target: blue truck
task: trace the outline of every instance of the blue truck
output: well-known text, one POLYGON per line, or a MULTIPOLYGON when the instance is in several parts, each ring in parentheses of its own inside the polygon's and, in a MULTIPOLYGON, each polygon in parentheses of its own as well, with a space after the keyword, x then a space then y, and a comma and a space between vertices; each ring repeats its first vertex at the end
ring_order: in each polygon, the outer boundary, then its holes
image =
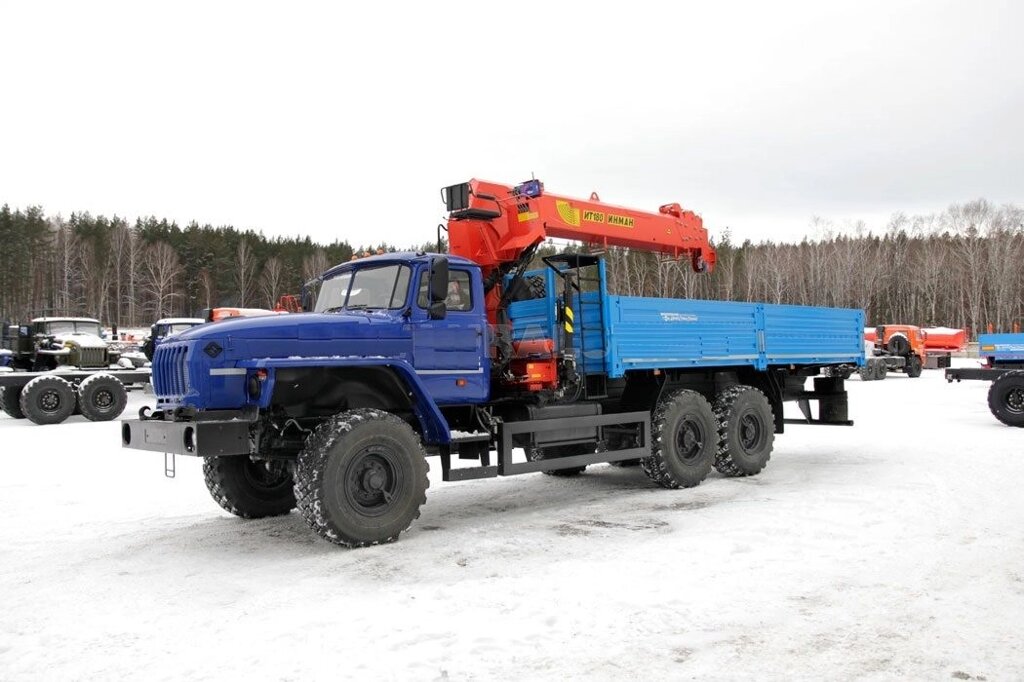
MULTIPOLYGON (((598 255, 565 254, 537 260, 532 238, 505 267, 493 267, 485 254, 393 253, 346 262, 323 273, 315 296, 305 296, 307 312, 270 317, 233 319, 192 327, 157 347, 152 370, 157 405, 122 423, 122 446, 164 453, 168 470, 177 454, 202 457, 208 490, 224 509, 244 519, 280 515, 297 508, 313 531, 330 542, 351 547, 394 541, 417 518, 428 487, 428 458, 438 458, 445 482, 538 472, 573 477, 595 463, 639 464, 651 481, 665 488, 695 487, 714 469, 726 476, 754 476, 767 465, 776 437, 789 424, 851 425, 843 377, 821 376, 829 366, 864 364, 862 310, 627 296, 610 294, 605 263, 598 255), (784 418, 783 403, 796 402, 802 418, 784 418)), ((453 186, 447 193, 452 251, 467 251, 458 231, 478 228, 459 221, 496 223, 495 209, 473 213, 464 188, 453 186)), ((514 214, 548 215, 518 188, 510 188, 514 214)), ((705 245, 695 270, 714 258, 705 245)), ((495 195, 470 185, 475 197, 495 195)), ((562 219, 576 215, 558 207, 562 219)))
POLYGON ((1009 426, 1024 427, 1024 334, 1000 333, 1002 334, 982 334, 978 336, 979 357, 982 361, 982 368, 952 368, 945 371, 946 382, 968 380, 983 380, 992 382, 987 400, 990 411, 999 421, 1009 426))

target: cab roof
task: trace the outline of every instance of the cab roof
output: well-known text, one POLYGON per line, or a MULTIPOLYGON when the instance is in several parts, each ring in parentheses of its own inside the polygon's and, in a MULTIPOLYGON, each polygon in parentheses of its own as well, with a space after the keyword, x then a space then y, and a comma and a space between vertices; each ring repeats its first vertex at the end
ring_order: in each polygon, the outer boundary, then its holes
POLYGON ((380 266, 398 263, 426 263, 433 257, 444 255, 451 265, 470 266, 477 266, 472 260, 457 255, 416 252, 406 251, 408 252, 395 252, 359 258, 333 266, 322 274, 324 278, 329 278, 345 270, 370 266, 380 266))
POLYGON ((205 323, 206 320, 199 318, 164 318, 157 321, 155 324, 191 324, 196 325, 205 323))
POLYGON ((98 320, 93 318, 73 317, 39 317, 31 320, 32 323, 36 323, 40 322, 44 323, 49 322, 79 322, 100 324, 98 320))

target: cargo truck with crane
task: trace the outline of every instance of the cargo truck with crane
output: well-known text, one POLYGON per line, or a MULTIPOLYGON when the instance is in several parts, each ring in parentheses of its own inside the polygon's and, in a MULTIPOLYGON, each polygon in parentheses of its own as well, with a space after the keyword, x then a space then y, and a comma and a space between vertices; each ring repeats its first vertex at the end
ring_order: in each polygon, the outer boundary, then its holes
POLYGON ((843 378, 819 376, 824 367, 863 363, 863 311, 800 306, 619 296, 609 291, 604 260, 593 254, 545 256, 539 269, 533 264, 539 247, 552 237, 576 240, 595 248, 626 247, 686 259, 697 273, 712 270, 716 256, 700 217, 674 203, 649 212, 550 194, 537 179, 512 186, 475 180, 445 188, 449 254, 389 253, 341 264, 325 272, 311 313, 227 320, 186 331, 157 348, 152 369, 157 405, 122 423, 122 446, 164 453, 166 470, 172 471, 176 454, 202 457, 208 491, 225 510, 247 519, 285 514, 297 508, 313 531, 330 542, 351 547, 394 541, 418 516, 428 488, 428 457, 438 457, 445 482, 536 472, 575 476, 594 463, 640 460, 644 473, 657 485, 674 489, 698 485, 714 469, 727 476, 757 475, 768 463, 776 434, 792 423, 851 425, 843 378), (796 402, 803 418, 785 419, 783 403, 796 402))

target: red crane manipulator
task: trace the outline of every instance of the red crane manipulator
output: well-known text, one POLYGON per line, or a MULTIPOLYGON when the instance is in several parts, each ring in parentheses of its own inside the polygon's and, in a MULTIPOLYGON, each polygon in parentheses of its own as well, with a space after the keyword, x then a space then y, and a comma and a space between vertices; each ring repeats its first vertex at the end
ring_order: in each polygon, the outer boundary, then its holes
POLYGON ((715 264, 716 256, 700 217, 674 203, 661 206, 656 214, 602 203, 594 193, 588 201, 546 193, 540 180, 531 180, 512 186, 475 180, 445 188, 442 192, 449 212, 448 227, 450 253, 468 258, 481 265, 485 281, 490 281, 488 308, 492 318, 500 295, 499 277, 531 257, 535 249, 549 237, 577 240, 600 249, 615 246, 662 253, 673 258, 688 257, 695 272, 710 272, 715 264))

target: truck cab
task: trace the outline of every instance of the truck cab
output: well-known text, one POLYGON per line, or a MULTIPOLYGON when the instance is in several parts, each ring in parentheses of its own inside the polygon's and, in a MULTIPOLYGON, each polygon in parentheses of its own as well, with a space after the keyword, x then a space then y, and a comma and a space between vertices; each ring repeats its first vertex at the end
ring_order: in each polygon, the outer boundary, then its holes
POLYGON ((257 409, 289 419, 317 419, 348 409, 389 405, 399 399, 407 406, 405 417, 443 441, 448 437, 441 420, 430 417, 440 406, 481 403, 489 399, 490 375, 484 295, 479 268, 467 259, 426 254, 394 253, 352 261, 332 268, 323 275, 311 312, 256 318, 236 318, 191 328, 160 344, 153 355, 153 380, 159 410, 183 414, 210 411, 257 409))

